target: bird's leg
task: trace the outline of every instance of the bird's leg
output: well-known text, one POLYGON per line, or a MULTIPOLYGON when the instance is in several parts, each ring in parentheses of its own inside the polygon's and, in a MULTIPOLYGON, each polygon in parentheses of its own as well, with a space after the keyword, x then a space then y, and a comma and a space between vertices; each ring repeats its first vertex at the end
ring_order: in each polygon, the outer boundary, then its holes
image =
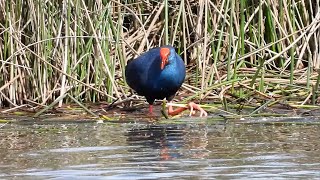
POLYGON ((172 105, 169 105, 168 112, 169 115, 174 116, 181 113, 182 112, 188 109, 190 109, 190 116, 196 113, 196 111, 199 111, 200 113, 200 117, 205 116, 207 116, 207 112, 197 104, 193 102, 189 102, 191 103, 188 103, 187 107, 180 107, 174 110, 173 109, 172 105))
POLYGON ((173 110, 173 106, 171 105, 169 105, 168 110, 168 114, 172 116, 178 115, 179 114, 184 111, 188 109, 187 107, 178 107, 177 109, 173 110))
POLYGON ((152 118, 152 119, 156 117, 156 116, 153 111, 153 104, 149 104, 149 112, 147 116, 147 117, 152 118))
POLYGON ((149 106, 149 114, 153 115, 153 105, 151 103, 149 106))

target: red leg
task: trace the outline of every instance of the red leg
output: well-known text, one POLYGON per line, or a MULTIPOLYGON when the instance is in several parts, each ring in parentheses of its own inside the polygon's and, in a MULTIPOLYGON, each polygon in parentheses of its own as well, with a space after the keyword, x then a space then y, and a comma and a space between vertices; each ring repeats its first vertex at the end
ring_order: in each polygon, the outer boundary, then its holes
POLYGON ((173 107, 170 105, 168 108, 168 114, 172 116, 178 115, 179 114, 184 111, 188 109, 189 108, 182 107, 176 108, 178 109, 173 110, 173 107))
POLYGON ((192 102, 188 103, 187 107, 180 107, 174 110, 172 106, 169 106, 168 110, 168 114, 172 116, 174 116, 181 113, 182 112, 188 109, 190 109, 190 116, 196 113, 196 111, 199 111, 200 113, 200 117, 205 116, 205 117, 207 116, 207 112, 197 104, 193 103, 195 102, 192 102))
POLYGON ((149 114, 153 114, 153 105, 149 105, 149 114))

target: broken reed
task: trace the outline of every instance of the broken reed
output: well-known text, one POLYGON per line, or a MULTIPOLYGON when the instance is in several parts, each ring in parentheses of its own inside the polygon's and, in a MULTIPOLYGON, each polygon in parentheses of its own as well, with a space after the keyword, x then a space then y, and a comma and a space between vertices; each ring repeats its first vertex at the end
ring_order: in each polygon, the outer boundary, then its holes
POLYGON ((244 0, 198 1, 190 0, 172 1, 168 0, 160 1, 122 1, 118 0, 104 1, 73 0, 51 1, 30 1, 16 0, 15 2, 0 0, 0 107, 9 106, 14 107, 27 104, 32 107, 46 106, 58 99, 60 105, 71 102, 70 96, 82 102, 112 101, 116 99, 125 99, 129 89, 124 80, 124 68, 127 60, 133 58, 152 47, 167 44, 174 45, 188 67, 187 79, 182 91, 194 94, 188 99, 211 99, 226 103, 241 99, 250 102, 253 98, 263 103, 268 99, 275 98, 279 101, 292 102, 296 104, 315 103, 320 79, 317 70, 320 64, 319 52, 320 20, 319 3, 314 0, 301 1, 293 0, 266 1, 244 0))

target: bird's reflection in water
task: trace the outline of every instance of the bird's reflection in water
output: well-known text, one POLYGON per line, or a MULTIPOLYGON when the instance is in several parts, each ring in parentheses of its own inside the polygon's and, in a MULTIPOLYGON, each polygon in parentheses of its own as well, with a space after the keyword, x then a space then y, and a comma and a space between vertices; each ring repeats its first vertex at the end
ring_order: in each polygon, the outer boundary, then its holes
MULTIPOLYGON (((128 131, 127 135, 127 139, 128 145, 136 146, 141 148, 137 148, 130 150, 137 152, 152 152, 154 153, 149 155, 153 156, 157 153, 159 153, 160 160, 168 160, 181 157, 182 154, 179 151, 184 144, 184 136, 186 133, 184 126, 163 126, 151 125, 149 126, 145 126, 141 128, 135 128, 128 131)), ((147 155, 149 154, 144 154, 147 155)))
POLYGON ((141 155, 141 158, 156 158, 156 160, 170 160, 180 158, 203 158, 209 155, 211 152, 207 149, 208 145, 207 127, 205 125, 203 126, 191 127, 187 125, 148 125, 138 128, 134 128, 130 129, 126 135, 127 137, 127 144, 137 148, 130 149, 130 151, 141 155))

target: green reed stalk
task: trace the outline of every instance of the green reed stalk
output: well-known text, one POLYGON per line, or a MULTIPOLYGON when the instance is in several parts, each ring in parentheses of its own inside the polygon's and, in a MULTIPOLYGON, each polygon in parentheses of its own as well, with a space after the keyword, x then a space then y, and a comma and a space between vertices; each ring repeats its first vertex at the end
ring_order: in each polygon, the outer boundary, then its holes
MULTIPOLYGON (((275 39, 276 33, 274 28, 275 28, 274 20, 273 18, 271 9, 270 4, 266 3, 266 17, 265 22, 266 20, 265 26, 265 30, 266 32, 264 37, 266 38, 263 40, 267 41, 267 43, 273 42, 277 41, 275 39)), ((274 44, 270 47, 271 49, 271 50, 276 52, 276 45, 274 44)))
MULTIPOLYGON (((240 0, 240 29, 238 43, 238 47, 237 52, 240 53, 239 56, 243 56, 245 52, 244 45, 245 35, 245 31, 244 27, 245 23, 245 14, 244 10, 245 4, 245 0, 240 0)), ((245 60, 240 60, 242 61, 238 62, 238 57, 237 55, 234 70, 234 79, 237 79, 238 75, 237 77, 238 69, 243 66, 242 65, 244 61, 245 60)), ((238 92, 240 98, 243 94, 241 87, 238 92)), ((234 90, 233 87, 232 89, 234 90)), ((234 87, 234 84, 233 85, 234 87)))
MULTIPOLYGON (((281 25, 285 24, 284 15, 285 14, 284 9, 284 4, 283 6, 284 0, 279 0, 279 21, 280 25, 281 25)), ((280 67, 284 67, 284 62, 283 58, 278 59, 280 60, 280 67)), ((279 42, 279 46, 277 47, 279 47, 278 51, 281 52, 283 48, 282 47, 282 46, 279 42)), ((279 34, 282 35, 282 34, 283 33, 279 34)), ((280 38, 282 38, 281 36, 280 38)))
POLYGON ((310 56, 308 56, 308 60, 307 63, 308 61, 307 74, 307 82, 306 86, 309 90, 311 82, 309 81, 311 81, 311 77, 312 65, 312 60, 310 56))
POLYGON ((205 71, 207 64, 207 53, 208 35, 208 4, 209 6, 208 1, 209 0, 205 0, 204 3, 204 22, 203 32, 204 30, 203 37, 204 35, 203 48, 201 53, 202 55, 202 61, 200 61, 200 63, 202 62, 202 66, 201 83, 201 89, 205 89, 207 86, 207 84, 205 80, 206 78, 207 80, 206 75, 206 69, 205 71))
POLYGON ((232 76, 231 61, 232 48, 234 33, 234 29, 233 31, 234 27, 233 20, 235 8, 235 0, 232 0, 231 3, 231 10, 229 11, 230 13, 230 19, 229 32, 229 36, 228 41, 229 39, 228 45, 229 43, 228 49, 228 53, 229 55, 227 61, 227 80, 230 80, 232 76))
MULTIPOLYGON (((245 28, 244 30, 245 24, 245 10, 246 0, 240 0, 240 42, 239 40, 240 46, 240 56, 244 55, 245 53, 244 41, 245 39, 245 28)), ((241 62, 240 64, 242 64, 241 62)))
MULTIPOLYGON (((181 17, 184 4, 184 0, 181 0, 179 8, 178 16, 174 24, 175 24, 174 26, 174 30, 172 34, 172 39, 171 44, 174 44, 176 37, 178 37, 177 33, 179 25, 181 25, 180 20, 181 17)), ((180 43, 180 45, 179 48, 181 45, 180 43)))
MULTIPOLYGON (((223 34, 224 29, 226 24, 228 11, 225 11, 224 14, 223 23, 222 23, 219 35, 219 37, 216 48, 214 56, 214 66, 216 66, 217 68, 218 62, 217 64, 219 56, 222 42, 223 34)), ((213 80, 214 74, 213 72, 210 77, 209 85, 210 87, 213 83, 213 80)), ((225 4, 225 7, 223 3, 224 9, 229 9, 229 1, 227 0, 225 4)), ((224 0, 223 2, 225 2, 224 0)), ((230 36, 229 38, 231 38, 230 36)))
POLYGON ((314 106, 318 97, 319 92, 317 91, 319 91, 320 79, 320 70, 318 70, 318 74, 316 83, 312 88, 312 103, 314 106))
MULTIPOLYGON (((83 72, 85 65, 84 67, 85 62, 84 61, 84 57, 81 56, 82 53, 80 53, 82 48, 81 41, 76 37, 72 38, 74 43, 73 44, 73 49, 74 47, 72 59, 74 59, 76 60, 75 64, 71 69, 72 74, 76 74, 80 77, 77 79, 85 79, 85 75, 84 70, 83 72), (77 60, 77 55, 80 54, 80 58, 78 59, 77 60)), ((80 19, 81 19, 80 5, 80 1, 76 1, 75 6, 75 15, 79 18, 76 18, 74 24, 77 25, 73 27, 73 31, 75 35, 76 36, 81 36, 82 34, 80 27, 81 27, 81 23, 80 19)), ((79 99, 80 94, 81 96, 82 89, 86 89, 79 86, 76 86, 74 91, 75 97, 79 99)))
MULTIPOLYGON (((257 43, 259 48, 263 46, 263 40, 262 38, 264 33, 262 27, 263 29, 263 5, 261 0, 259 3, 259 11, 258 28, 258 32, 259 38, 258 36, 258 41, 257 43)), ((261 66, 261 79, 259 85, 259 91, 264 92, 265 86, 264 80, 265 74, 265 52, 262 52, 262 58, 260 57, 258 57, 258 63, 260 64, 259 69, 261 66)), ((250 85, 252 88, 254 80, 251 81, 253 82, 250 85)), ((253 78, 254 79, 257 77, 253 78)))

